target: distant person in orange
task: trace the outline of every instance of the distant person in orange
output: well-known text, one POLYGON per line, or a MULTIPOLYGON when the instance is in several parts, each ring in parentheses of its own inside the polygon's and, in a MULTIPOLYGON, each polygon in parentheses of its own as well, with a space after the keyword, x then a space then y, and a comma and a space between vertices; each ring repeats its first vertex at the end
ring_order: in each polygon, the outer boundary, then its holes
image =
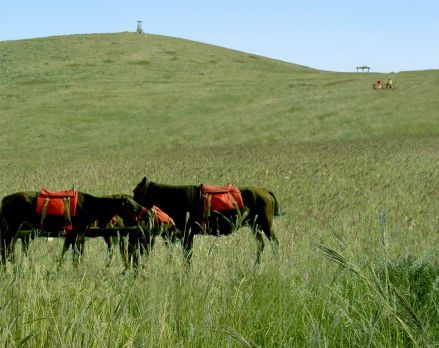
POLYGON ((387 81, 386 86, 386 90, 387 88, 392 89, 393 87, 393 82, 391 78, 390 77, 387 81))
POLYGON ((374 89, 382 89, 382 85, 381 80, 377 80, 375 84, 374 85, 374 89))

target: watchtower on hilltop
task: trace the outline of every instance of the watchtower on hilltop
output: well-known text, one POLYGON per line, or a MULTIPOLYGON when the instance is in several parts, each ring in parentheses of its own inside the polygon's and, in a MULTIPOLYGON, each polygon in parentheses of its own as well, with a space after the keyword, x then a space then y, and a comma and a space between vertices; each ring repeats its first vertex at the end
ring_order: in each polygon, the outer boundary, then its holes
POLYGON ((142 27, 142 21, 137 21, 137 28, 136 33, 140 35, 143 34, 144 34, 142 27))

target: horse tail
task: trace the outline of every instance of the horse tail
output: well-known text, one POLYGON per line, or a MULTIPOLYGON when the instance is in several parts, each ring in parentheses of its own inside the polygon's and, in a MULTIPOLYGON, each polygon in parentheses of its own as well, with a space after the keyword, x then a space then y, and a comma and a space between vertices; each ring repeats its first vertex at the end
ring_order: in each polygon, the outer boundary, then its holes
POLYGON ((278 201, 273 192, 269 191, 268 192, 273 199, 274 203, 274 216, 277 217, 283 215, 280 209, 278 201))

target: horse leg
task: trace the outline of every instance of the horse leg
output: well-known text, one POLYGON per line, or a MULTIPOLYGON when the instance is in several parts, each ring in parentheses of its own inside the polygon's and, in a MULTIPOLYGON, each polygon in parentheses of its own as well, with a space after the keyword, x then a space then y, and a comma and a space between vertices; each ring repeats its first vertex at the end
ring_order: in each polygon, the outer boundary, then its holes
POLYGON ((27 258, 28 254, 30 241, 30 235, 26 235, 27 236, 20 237, 21 241, 22 254, 23 253, 27 258))
POLYGON ((137 253, 140 256, 144 257, 148 257, 154 245, 155 240, 154 237, 154 233, 153 228, 155 227, 143 227, 145 228, 140 228, 142 233, 141 234, 138 238, 137 243, 138 244, 137 253))
POLYGON ((7 248, 10 246, 7 244, 6 235, 5 237, 6 230, 4 221, 2 221, 2 225, 0 227, 0 251, 2 268, 6 268, 7 256, 7 248))
POLYGON ((188 266, 190 266, 193 252, 193 244, 194 234, 189 231, 188 231, 186 235, 184 236, 183 241, 183 245, 184 257, 186 262, 188 266))
POLYGON ((154 244, 154 239, 147 235, 143 234, 143 229, 142 232, 142 236, 129 234, 128 243, 128 259, 127 266, 129 267, 132 258, 133 269, 137 272, 139 267, 139 263, 140 257, 144 255, 148 256, 154 244))
POLYGON ((140 238, 138 235, 131 233, 128 238, 128 268, 130 265, 132 260, 133 269, 136 271, 138 270, 139 257, 140 249, 140 238))
POLYGON ((14 242, 12 238, 5 236, 4 235, 1 239, 0 254, 1 252, 1 262, 4 268, 5 267, 8 260, 12 262, 14 261, 13 253, 14 249, 14 245, 13 247, 14 242))
POLYGON ((260 258, 265 246, 263 238, 263 233, 266 236, 273 248, 275 254, 277 254, 278 247, 279 243, 273 231, 272 226, 273 225, 272 220, 267 217, 264 217, 264 214, 260 214, 262 215, 257 216, 253 221, 252 229, 258 244, 258 247, 256 259, 256 264, 260 264, 260 258))
POLYGON ((58 270, 60 269, 65 253, 70 249, 68 248, 72 247, 73 255, 73 263, 75 267, 77 267, 79 262, 78 259, 79 259, 78 254, 79 252, 83 253, 84 245, 84 238, 82 241, 82 245, 81 247, 81 242, 78 238, 77 234, 71 231, 65 236, 61 255, 58 266, 58 270))
POLYGON ((141 242, 142 247, 141 250, 141 255, 147 258, 150 254, 153 248, 155 243, 155 239, 154 235, 149 235, 142 237, 141 242))
POLYGON ((128 254, 128 244, 127 237, 125 236, 119 236, 119 246, 120 254, 124 265, 127 269, 129 267, 128 254))
POLYGON ((5 238, 8 231, 8 226, 5 218, 3 214, 0 211, 0 255, 2 268, 5 269, 6 265, 6 243, 5 238))
MULTIPOLYGON (((139 262, 139 258, 141 254, 148 254, 153 244, 153 240, 151 239, 149 234, 145 234, 144 229, 140 226, 138 226, 139 230, 129 234, 127 240, 128 238, 128 249, 126 266, 127 270, 131 264, 132 259, 133 269, 137 272, 138 270, 139 262)), ((123 245, 123 249, 126 250, 125 239, 121 245, 123 245)))
POLYGON ((74 240, 72 238, 71 233, 70 233, 65 236, 62 249, 62 252, 59 260, 58 263, 57 269, 59 270, 60 268, 65 254, 73 243, 74 240))
POLYGON ((263 251, 265 246, 262 234, 261 233, 259 230, 254 230, 255 237, 258 244, 258 248, 256 258, 255 264, 259 264, 260 262, 260 257, 263 251))
POLYGON ((0 248, 1 262, 2 268, 5 268, 6 266, 6 247, 5 242, 3 237, 3 233, 1 233, 0 236, 0 248))
POLYGON ((3 222, 2 220, 2 261, 5 266, 8 259, 11 263, 15 263, 15 244, 18 237, 19 230, 21 225, 14 222, 8 224, 5 217, 3 222))
POLYGON ((22 253, 27 257, 28 255, 30 242, 35 239, 36 235, 36 231, 32 225, 26 222, 20 226, 20 230, 30 230, 32 231, 21 236, 20 235, 22 253))
POLYGON ((182 244, 183 240, 182 239, 182 234, 179 229, 177 229, 175 225, 166 225, 161 227, 162 231, 160 234, 164 241, 167 250, 167 254, 168 262, 170 262, 172 257, 171 246, 173 244, 178 243, 182 244))
POLYGON ((259 229, 264 232, 265 235, 270 242, 271 245, 273 249, 274 254, 278 253, 279 246, 279 242, 273 231, 273 221, 272 217, 271 219, 267 217, 268 218, 259 218, 257 224, 259 229))
POLYGON ((9 243, 8 254, 8 258, 11 263, 15 263, 15 246, 17 238, 16 234, 15 236, 12 237, 9 243))
POLYGON ((75 267, 78 267, 84 254, 85 246, 85 237, 82 235, 76 235, 75 238, 73 253, 73 263, 75 267))
POLYGON ((113 237, 105 236, 104 235, 104 239, 107 246, 107 258, 106 267, 108 268, 110 265, 113 258, 114 251, 113 250, 113 237))
POLYGON ((174 244, 176 241, 176 239, 173 233, 170 234, 168 233, 164 235, 162 235, 167 252, 167 261, 171 263, 172 257, 171 244, 174 244))
POLYGON ((279 245, 279 241, 275 235, 273 231, 272 226, 269 226, 263 230, 270 243, 273 249, 274 254, 278 255, 279 245))

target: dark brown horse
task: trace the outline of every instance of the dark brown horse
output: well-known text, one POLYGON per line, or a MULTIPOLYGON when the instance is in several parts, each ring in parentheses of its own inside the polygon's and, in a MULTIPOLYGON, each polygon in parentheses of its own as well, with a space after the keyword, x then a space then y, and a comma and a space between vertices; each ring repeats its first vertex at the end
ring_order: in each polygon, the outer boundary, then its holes
MULTIPOLYGON (((65 216, 51 216, 49 215, 44 218, 44 225, 42 226, 41 214, 38 214, 36 208, 39 192, 19 192, 3 197, 0 216, 1 220, 0 229, 0 247, 1 263, 5 265, 8 257, 13 260, 14 251, 15 245, 20 229, 29 228, 46 232, 60 233, 65 227, 65 216)), ((75 246, 78 239, 78 237, 83 238, 85 232, 96 220, 105 221, 110 221, 113 216, 117 215, 122 217, 126 226, 138 225, 138 217, 145 213, 145 208, 140 205, 127 195, 122 195, 111 197, 96 197, 86 193, 78 192, 76 211, 75 216, 71 216, 71 220, 72 230, 67 234, 64 245, 62 255, 71 246, 75 246)), ((78 252, 77 248, 73 247, 76 252, 78 252)))
POLYGON ((165 213, 157 207, 153 206, 152 208, 146 209, 146 213, 140 223, 143 233, 131 234, 128 237, 128 252, 127 265, 130 266, 132 262, 134 268, 137 269, 139 261, 139 256, 148 255, 155 242, 155 238, 159 235, 163 239, 166 245, 177 240, 181 240, 183 236, 181 232, 177 227, 172 219, 165 213))
MULTIPOLYGON (((118 241, 121 256, 126 269, 132 266, 137 270, 140 256, 147 255, 153 246, 155 241, 155 237, 159 236, 163 238, 166 244, 170 242, 174 242, 182 237, 181 233, 176 227, 173 221, 158 219, 156 212, 152 209, 145 209, 146 211, 139 222, 140 229, 141 233, 129 233, 127 237, 122 235, 115 237, 103 236, 107 245, 108 261, 107 266, 109 266, 114 254, 113 247, 118 241)), ((102 229, 109 228, 119 228, 123 230, 125 226, 123 219, 117 215, 109 222, 105 223, 101 221, 97 221, 95 226, 102 229)))
POLYGON ((242 194, 243 208, 239 210, 234 210, 218 212, 213 211, 208 218, 204 208, 205 203, 201 196, 201 190, 200 186, 193 185, 179 186, 158 184, 150 181, 146 177, 133 189, 135 201, 149 209, 154 205, 158 206, 173 218, 177 227, 183 234, 182 243, 187 260, 190 262, 194 235, 202 233, 217 236, 229 234, 243 225, 248 225, 252 230, 258 243, 256 263, 260 262, 260 256, 264 248, 264 241, 261 233, 262 231, 277 251, 278 241, 273 232, 273 217, 279 215, 279 208, 278 203, 273 193, 263 188, 255 187, 247 187, 239 188, 242 194))

